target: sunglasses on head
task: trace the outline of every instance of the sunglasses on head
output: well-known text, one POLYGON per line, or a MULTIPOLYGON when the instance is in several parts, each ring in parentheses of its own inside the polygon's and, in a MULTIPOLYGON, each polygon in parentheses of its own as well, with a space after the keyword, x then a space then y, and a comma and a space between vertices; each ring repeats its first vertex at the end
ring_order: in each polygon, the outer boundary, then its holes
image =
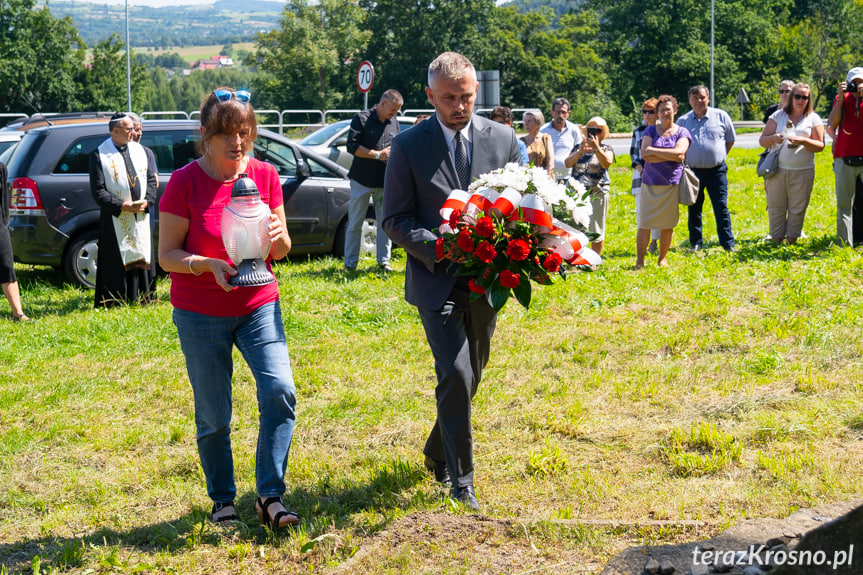
POLYGON ((794 99, 799 100, 807 100, 811 97, 808 95, 798 94, 794 94, 794 99))
POLYGON ((643 109, 641 110, 642 114, 655 114, 655 110, 651 109, 643 109))
POLYGON ((245 90, 235 91, 224 89, 217 89, 212 92, 220 102, 226 102, 233 98, 242 104, 249 104, 251 93, 245 90))

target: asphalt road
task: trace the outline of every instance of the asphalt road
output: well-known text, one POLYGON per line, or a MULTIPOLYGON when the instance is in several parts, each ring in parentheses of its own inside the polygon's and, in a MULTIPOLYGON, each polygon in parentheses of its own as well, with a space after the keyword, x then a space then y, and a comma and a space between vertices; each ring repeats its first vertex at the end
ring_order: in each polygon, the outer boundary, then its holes
MULTIPOLYGON (((761 148, 758 144, 758 140, 760 136, 760 132, 753 132, 755 133, 738 134, 735 143, 735 147, 746 148, 746 149, 761 148)), ((629 154, 629 148, 631 141, 631 136, 624 138, 616 138, 612 137, 603 141, 612 147, 616 156, 629 154)))

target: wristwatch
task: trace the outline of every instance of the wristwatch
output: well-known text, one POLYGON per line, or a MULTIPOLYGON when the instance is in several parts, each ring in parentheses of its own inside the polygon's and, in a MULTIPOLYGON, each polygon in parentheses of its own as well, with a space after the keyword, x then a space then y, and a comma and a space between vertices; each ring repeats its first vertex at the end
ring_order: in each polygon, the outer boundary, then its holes
POLYGON ((374 159, 379 160, 380 158, 380 151, 376 150, 373 150, 372 153, 374 159))

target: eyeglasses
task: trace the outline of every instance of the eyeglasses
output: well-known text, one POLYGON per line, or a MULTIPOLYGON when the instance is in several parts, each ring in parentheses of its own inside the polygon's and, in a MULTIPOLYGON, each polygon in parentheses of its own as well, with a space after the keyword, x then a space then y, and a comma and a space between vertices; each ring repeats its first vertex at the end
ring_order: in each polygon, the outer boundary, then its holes
POLYGON ((795 100, 807 100, 811 97, 808 95, 798 94, 794 94, 794 96, 793 96, 795 100))
POLYGON ((641 110, 642 114, 654 114, 656 113, 655 110, 647 109, 643 109, 641 110))
POLYGON ((787 94, 791 92, 791 90, 789 89, 781 89, 777 92, 779 92, 779 94, 787 94))
POLYGON ((250 100, 251 95, 249 91, 242 90, 238 91, 233 91, 225 89, 217 89, 212 92, 220 102, 228 102, 232 97, 242 104, 248 104, 250 100))

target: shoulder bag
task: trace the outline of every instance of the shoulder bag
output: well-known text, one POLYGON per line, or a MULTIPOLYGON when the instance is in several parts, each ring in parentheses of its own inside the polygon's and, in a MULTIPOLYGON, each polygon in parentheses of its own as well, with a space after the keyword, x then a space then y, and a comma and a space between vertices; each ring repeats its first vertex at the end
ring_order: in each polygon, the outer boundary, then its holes
POLYGON ((696 203, 699 192, 699 180, 693 170, 684 164, 678 188, 679 196, 679 204, 690 206, 696 203))
POLYGON ((766 149, 759 155, 759 159, 757 165, 757 175, 766 179, 772 177, 776 172, 778 168, 779 151, 782 148, 777 146, 774 150, 766 149))

